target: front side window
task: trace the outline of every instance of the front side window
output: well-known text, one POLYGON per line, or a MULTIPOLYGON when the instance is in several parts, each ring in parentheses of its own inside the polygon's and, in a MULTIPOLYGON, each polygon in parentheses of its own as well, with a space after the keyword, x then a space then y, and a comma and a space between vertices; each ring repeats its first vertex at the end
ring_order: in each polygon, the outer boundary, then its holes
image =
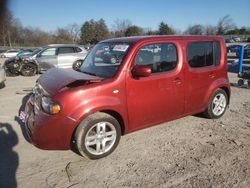
POLYGON ((189 65, 193 68, 205 67, 207 66, 218 65, 220 62, 221 55, 220 50, 220 46, 218 42, 192 42, 188 47, 188 61, 189 65))
POLYGON ((150 66, 152 73, 156 73, 169 71, 175 69, 177 65, 178 56, 177 55, 177 50, 175 45, 171 43, 156 43, 158 44, 153 44, 147 45, 141 48, 138 53, 136 57, 136 60, 135 64, 138 65, 146 65, 150 66))
POLYGON ((49 48, 47 49, 41 53, 41 56, 55 56, 56 54, 56 48, 49 48))
POLYGON ((86 74, 94 75, 97 76, 105 78, 110 78, 114 77, 114 76, 118 70, 123 60, 129 49, 130 45, 131 44, 123 43, 112 43, 106 42, 108 43, 100 43, 95 46, 88 55, 84 61, 80 69, 80 71, 86 74))

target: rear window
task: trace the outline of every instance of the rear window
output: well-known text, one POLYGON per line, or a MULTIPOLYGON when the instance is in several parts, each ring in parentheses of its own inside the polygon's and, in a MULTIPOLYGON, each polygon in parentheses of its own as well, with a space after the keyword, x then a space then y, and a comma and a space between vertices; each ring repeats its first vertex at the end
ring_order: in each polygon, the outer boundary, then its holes
POLYGON ((221 55, 220 48, 220 44, 217 42, 192 42, 188 47, 188 61, 189 65, 193 68, 205 67, 208 66, 219 65, 220 63, 221 55))
POLYGON ((10 50, 6 52, 13 53, 18 52, 18 50, 10 50))
POLYGON ((64 54, 71 53, 75 53, 74 48, 72 47, 60 47, 58 51, 58 54, 64 54))
POLYGON ((77 53, 82 51, 83 50, 78 47, 75 47, 75 52, 77 52, 77 53))

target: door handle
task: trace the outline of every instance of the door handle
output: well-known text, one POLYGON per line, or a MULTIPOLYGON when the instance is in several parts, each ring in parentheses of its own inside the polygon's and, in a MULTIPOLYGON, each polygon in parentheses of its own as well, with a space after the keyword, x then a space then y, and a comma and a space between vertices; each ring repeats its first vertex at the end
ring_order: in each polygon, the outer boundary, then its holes
POLYGON ((178 77, 174 79, 173 82, 178 85, 182 83, 181 79, 178 77))

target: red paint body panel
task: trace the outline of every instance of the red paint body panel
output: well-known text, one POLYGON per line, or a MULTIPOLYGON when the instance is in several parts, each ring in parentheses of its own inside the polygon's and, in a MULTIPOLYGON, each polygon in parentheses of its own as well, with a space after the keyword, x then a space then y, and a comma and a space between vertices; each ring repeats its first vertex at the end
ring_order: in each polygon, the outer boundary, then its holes
POLYGON ((43 112, 39 105, 34 105, 30 100, 27 104, 27 113, 35 111, 31 120, 26 123, 28 128, 31 139, 36 146, 43 149, 69 149, 71 141, 75 128, 88 116, 93 113, 100 111, 113 111, 120 115, 123 121, 125 134, 137 130, 179 118, 188 115, 203 111, 207 106, 212 93, 218 88, 227 88, 230 96, 230 88, 227 73, 227 68, 226 49, 223 39, 219 37, 189 36, 151 36, 147 37, 136 37, 112 39, 103 42, 121 42, 130 43, 131 47, 123 62, 114 78, 101 80, 101 78, 90 76, 80 73, 69 71, 54 70, 44 75, 39 79, 39 83, 52 99, 60 104, 61 110, 59 114, 55 115, 49 115, 43 112), (143 46, 155 43, 173 43, 176 47, 178 55, 178 63, 176 68, 168 72, 156 73, 149 76, 136 79, 132 76, 132 71, 136 55, 139 49, 143 46), (221 61, 219 66, 206 67, 197 69, 193 69, 188 65, 187 54, 187 47, 189 43, 195 41, 218 41, 221 46, 221 61), (75 81, 82 81, 75 87, 68 87, 75 81))

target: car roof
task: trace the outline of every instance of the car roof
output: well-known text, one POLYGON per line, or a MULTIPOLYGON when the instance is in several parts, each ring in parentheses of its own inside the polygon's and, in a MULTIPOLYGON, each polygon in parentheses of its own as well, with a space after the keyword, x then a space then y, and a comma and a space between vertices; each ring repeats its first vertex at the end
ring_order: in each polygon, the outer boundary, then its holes
POLYGON ((50 44, 46 46, 44 47, 80 47, 78 45, 74 44, 50 44))
POLYGON ((172 39, 181 40, 204 40, 208 39, 212 40, 217 39, 224 39, 221 37, 215 36, 211 36, 189 35, 149 35, 147 36, 139 36, 127 37, 115 38, 109 39, 102 41, 101 42, 101 43, 106 42, 119 42, 130 43, 134 43, 145 40, 160 39, 172 39))

